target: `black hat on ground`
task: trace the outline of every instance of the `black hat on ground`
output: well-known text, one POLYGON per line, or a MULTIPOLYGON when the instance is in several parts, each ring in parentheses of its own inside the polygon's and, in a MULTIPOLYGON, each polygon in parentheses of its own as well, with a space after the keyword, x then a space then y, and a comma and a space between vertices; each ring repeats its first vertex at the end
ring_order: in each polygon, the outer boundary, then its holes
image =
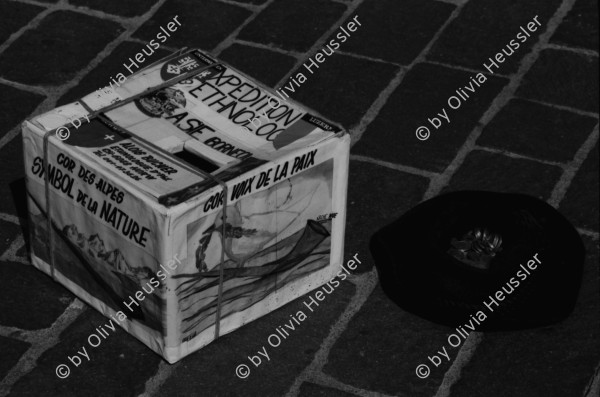
POLYGON ((463 191, 442 195, 421 203, 406 213, 399 219, 374 234, 369 245, 379 274, 380 283, 386 295, 403 309, 434 322, 455 327, 470 324, 478 331, 514 330, 553 324, 566 318, 574 307, 580 286, 585 250, 578 232, 559 212, 543 201, 526 195, 471 191, 463 191))

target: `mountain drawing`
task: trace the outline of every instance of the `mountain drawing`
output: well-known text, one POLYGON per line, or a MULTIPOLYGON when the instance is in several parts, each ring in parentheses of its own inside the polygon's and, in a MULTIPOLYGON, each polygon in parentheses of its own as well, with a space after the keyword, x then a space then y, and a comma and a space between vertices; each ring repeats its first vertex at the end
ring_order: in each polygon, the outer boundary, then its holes
POLYGON ((98 261, 106 263, 111 270, 129 278, 141 287, 141 285, 149 281, 152 276, 152 270, 146 266, 137 267, 129 265, 124 256, 118 248, 107 252, 104 242, 98 234, 94 234, 87 238, 81 233, 79 233, 77 227, 72 224, 63 227, 63 234, 68 238, 70 242, 76 245, 83 251, 98 261))
POLYGON ((142 262, 140 266, 132 265, 119 248, 113 249, 97 234, 88 235, 80 232, 75 224, 60 222, 53 216, 49 227, 44 207, 29 193, 30 202, 36 209, 38 213, 30 212, 32 253, 47 264, 54 263, 55 269, 89 294, 95 299, 99 300, 116 311, 121 311, 129 318, 138 320, 155 331, 162 332, 161 313, 164 304, 162 292, 165 284, 155 277, 153 283, 159 282, 158 288, 149 287, 149 281, 154 275, 151 269, 142 262), (144 291, 146 296, 138 305, 125 303, 135 300, 134 296, 139 291, 144 291), (54 242, 53 253, 50 252, 50 236, 54 242))

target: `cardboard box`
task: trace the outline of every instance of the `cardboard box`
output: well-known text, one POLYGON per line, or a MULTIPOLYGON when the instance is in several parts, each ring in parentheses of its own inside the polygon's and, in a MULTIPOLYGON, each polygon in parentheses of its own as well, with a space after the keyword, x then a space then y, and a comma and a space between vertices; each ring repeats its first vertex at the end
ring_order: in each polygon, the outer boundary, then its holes
POLYGON ((237 70, 195 49, 176 53, 107 88, 23 123, 23 135, 33 264, 106 316, 108 327, 116 323, 172 363, 216 339, 329 281, 337 272, 343 258, 347 180, 350 136, 317 114, 252 80, 237 70))

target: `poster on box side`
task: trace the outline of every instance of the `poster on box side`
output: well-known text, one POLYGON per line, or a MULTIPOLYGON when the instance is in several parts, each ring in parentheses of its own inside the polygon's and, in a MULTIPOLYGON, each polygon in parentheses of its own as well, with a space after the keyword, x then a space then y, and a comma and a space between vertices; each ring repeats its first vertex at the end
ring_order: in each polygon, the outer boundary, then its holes
POLYGON ((221 312, 222 318, 242 312, 292 282, 326 267, 330 264, 333 201, 333 158, 318 159, 316 147, 288 159, 248 173, 228 183, 229 202, 226 208, 218 205, 223 192, 219 190, 200 204, 206 215, 185 225, 184 243, 180 250, 188 253, 179 273, 174 276, 181 320, 181 342, 189 341, 206 329, 214 325, 218 294, 221 251, 225 253, 223 290, 221 312), (222 216, 226 210, 225 239, 224 247, 221 239, 223 231, 222 216))
POLYGON ((79 153, 70 146, 50 144, 48 152, 48 170, 44 169, 41 137, 24 131, 26 170, 33 254, 46 263, 50 262, 45 186, 46 171, 49 181, 55 270, 92 296, 114 310, 119 321, 133 320, 145 325, 156 338, 163 334, 162 309, 164 305, 164 281, 155 275, 159 269, 158 250, 163 241, 160 232, 164 227, 164 219, 143 201, 116 183, 104 169, 96 169, 79 153), (146 298, 138 305, 125 305, 139 291, 144 291, 146 298))

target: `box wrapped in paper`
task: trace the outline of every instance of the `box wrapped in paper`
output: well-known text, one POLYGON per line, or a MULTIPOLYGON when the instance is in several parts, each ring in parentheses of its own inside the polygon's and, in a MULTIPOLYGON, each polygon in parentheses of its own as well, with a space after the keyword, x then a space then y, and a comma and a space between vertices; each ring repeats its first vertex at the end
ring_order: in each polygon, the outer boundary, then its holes
POLYGON ((340 128, 297 103, 269 89, 226 64, 197 50, 178 52, 129 77, 122 84, 101 89, 77 101, 24 122, 23 135, 31 235, 32 263, 106 316, 108 321, 120 326, 172 363, 218 338, 331 280, 339 269, 343 250, 350 137, 340 128))

